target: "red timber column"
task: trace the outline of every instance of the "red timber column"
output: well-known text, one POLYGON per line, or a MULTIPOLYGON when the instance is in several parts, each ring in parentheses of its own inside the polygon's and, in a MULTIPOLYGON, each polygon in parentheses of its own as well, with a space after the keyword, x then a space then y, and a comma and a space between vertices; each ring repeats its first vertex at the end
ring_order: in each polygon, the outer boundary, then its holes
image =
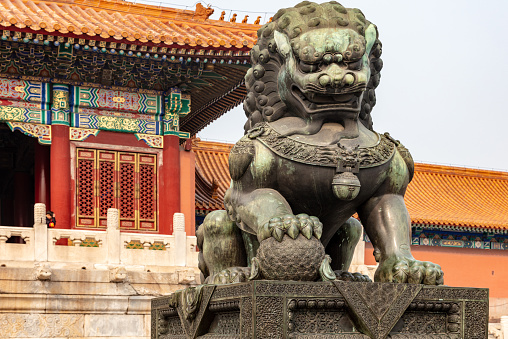
POLYGON ((181 198, 180 207, 181 205, 181 213, 184 213, 185 217, 185 229, 187 236, 195 236, 195 154, 191 151, 192 147, 191 139, 188 139, 185 143, 184 149, 180 149, 180 176, 181 198))
MULTIPOLYGON (((179 131, 179 119, 190 112, 190 94, 183 94, 179 88, 171 88, 166 94, 164 98, 164 115, 162 119, 163 123, 164 146, 163 151, 162 178, 160 187, 159 202, 159 232, 162 234, 173 234, 173 217, 174 213, 184 212, 181 208, 181 190, 180 183, 181 177, 180 150, 179 143, 180 137, 189 138, 189 133, 179 131)), ((194 218, 194 215, 185 215, 185 219, 194 218)))
POLYGON ((71 228, 72 223, 71 218, 71 163, 69 131, 70 118, 69 101, 69 85, 53 84, 52 123, 52 139, 50 153, 50 199, 51 205, 50 209, 55 213, 56 221, 56 228, 71 228))
POLYGON ((50 146, 44 146, 36 142, 35 149, 35 165, 34 172, 35 182, 35 203, 44 203, 47 207, 51 207, 50 198, 50 146))
POLYGON ((173 234, 173 215, 180 212, 180 165, 179 142, 179 137, 175 135, 166 135, 164 137, 163 160, 160 177, 159 206, 159 234, 173 234))

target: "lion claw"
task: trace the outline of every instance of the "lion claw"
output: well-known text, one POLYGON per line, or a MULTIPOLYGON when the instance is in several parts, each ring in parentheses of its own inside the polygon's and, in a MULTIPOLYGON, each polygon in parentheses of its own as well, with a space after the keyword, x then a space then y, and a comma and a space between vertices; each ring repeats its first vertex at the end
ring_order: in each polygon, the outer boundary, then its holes
POLYGON ((429 262, 425 262, 419 261, 411 257, 401 256, 396 256, 382 260, 375 274, 375 281, 380 282, 409 283, 415 284, 436 285, 442 285, 444 282, 443 276, 444 274, 439 265, 429 262))
POLYGON ((289 214, 279 217, 275 217, 271 219, 259 229, 258 236, 259 242, 271 237, 275 238, 280 243, 286 233, 290 238, 295 239, 301 234, 306 238, 310 240, 314 236, 318 239, 320 239, 322 234, 323 226, 317 217, 313 216, 309 216, 306 214, 300 214, 296 216, 289 214))

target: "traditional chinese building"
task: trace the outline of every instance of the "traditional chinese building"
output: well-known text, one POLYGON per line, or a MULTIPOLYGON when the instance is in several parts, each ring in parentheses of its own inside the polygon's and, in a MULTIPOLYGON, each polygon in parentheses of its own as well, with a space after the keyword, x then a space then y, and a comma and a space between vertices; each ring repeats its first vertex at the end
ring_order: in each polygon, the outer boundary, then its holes
MULTIPOLYGON (((195 11, 174 9, 113 0, 27 1, 4 0, 0 5, 1 34, 0 55, 0 225, 32 226, 33 203, 43 203, 56 214, 57 228, 105 229, 107 208, 118 208, 120 212, 120 226, 122 230, 172 234, 172 215, 177 211, 194 216, 194 188, 189 179, 195 167, 182 145, 187 138, 242 101, 245 93, 243 82, 250 50, 256 41, 257 24, 235 23, 208 19, 213 10, 198 4, 195 11)), ((193 217, 188 217, 186 223, 188 231, 194 231, 193 217)))
MULTIPOLYGON (((507 301, 508 259, 508 172, 503 172, 416 163, 415 168, 415 175, 408 187, 405 198, 412 224, 412 252, 415 257, 440 264, 445 272, 445 284, 452 286, 487 287, 490 289, 491 303, 491 316, 495 319, 508 313, 507 301)), ((230 183, 228 164, 229 153, 233 145, 213 142, 206 142, 195 139, 193 145, 196 161, 196 211, 197 225, 201 222, 206 214, 213 210, 224 209, 223 202, 224 194, 230 183)), ((375 265, 372 246, 366 237, 365 248, 357 265, 375 265)))
POLYGON ((60 1, 0 0, 0 291, 0 320, 3 338, 33 337, 130 338, 148 338, 150 334, 150 301, 153 296, 169 294, 175 290, 199 283, 194 218, 195 213, 194 156, 185 140, 228 110, 240 103, 245 95, 243 80, 259 25, 208 19, 213 10, 197 3, 195 11, 137 4, 125 1, 93 0, 60 1), (46 209, 56 213, 56 228, 48 229, 44 221, 46 209))

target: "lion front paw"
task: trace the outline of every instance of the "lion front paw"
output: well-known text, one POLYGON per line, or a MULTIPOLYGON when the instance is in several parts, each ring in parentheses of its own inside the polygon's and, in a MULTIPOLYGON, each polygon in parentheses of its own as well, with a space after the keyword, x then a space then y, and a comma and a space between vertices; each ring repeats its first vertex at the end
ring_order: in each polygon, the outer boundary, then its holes
POLYGON ((275 217, 269 220, 258 232, 258 239, 260 242, 268 238, 273 237, 280 243, 286 233, 291 239, 296 239, 300 233, 306 238, 309 239, 313 236, 320 240, 323 229, 323 225, 317 217, 309 216, 306 214, 302 214, 294 215, 288 214, 281 217, 275 217))
POLYGON ((215 284, 220 285, 244 282, 248 281, 248 278, 250 274, 251 269, 248 267, 230 267, 219 272, 211 276, 206 279, 205 283, 210 284, 215 284))
POLYGON ((375 274, 375 282, 382 282, 407 283, 431 285, 442 285, 444 281, 444 274, 439 265, 429 262, 419 261, 411 257, 401 256, 394 256, 394 257, 382 260, 375 274))

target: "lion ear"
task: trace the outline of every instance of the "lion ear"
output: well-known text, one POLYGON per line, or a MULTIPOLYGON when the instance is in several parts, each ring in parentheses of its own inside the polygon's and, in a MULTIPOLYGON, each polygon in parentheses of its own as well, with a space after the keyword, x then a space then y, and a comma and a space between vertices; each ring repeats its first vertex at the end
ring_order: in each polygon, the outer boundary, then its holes
POLYGON ((365 31, 366 47, 366 55, 370 55, 371 50, 377 38, 377 30, 375 25, 372 24, 371 23, 365 31))
POLYGON ((287 58, 291 53, 292 55, 292 50, 288 36, 286 34, 276 31, 274 31, 274 37, 279 53, 285 58, 287 58))

